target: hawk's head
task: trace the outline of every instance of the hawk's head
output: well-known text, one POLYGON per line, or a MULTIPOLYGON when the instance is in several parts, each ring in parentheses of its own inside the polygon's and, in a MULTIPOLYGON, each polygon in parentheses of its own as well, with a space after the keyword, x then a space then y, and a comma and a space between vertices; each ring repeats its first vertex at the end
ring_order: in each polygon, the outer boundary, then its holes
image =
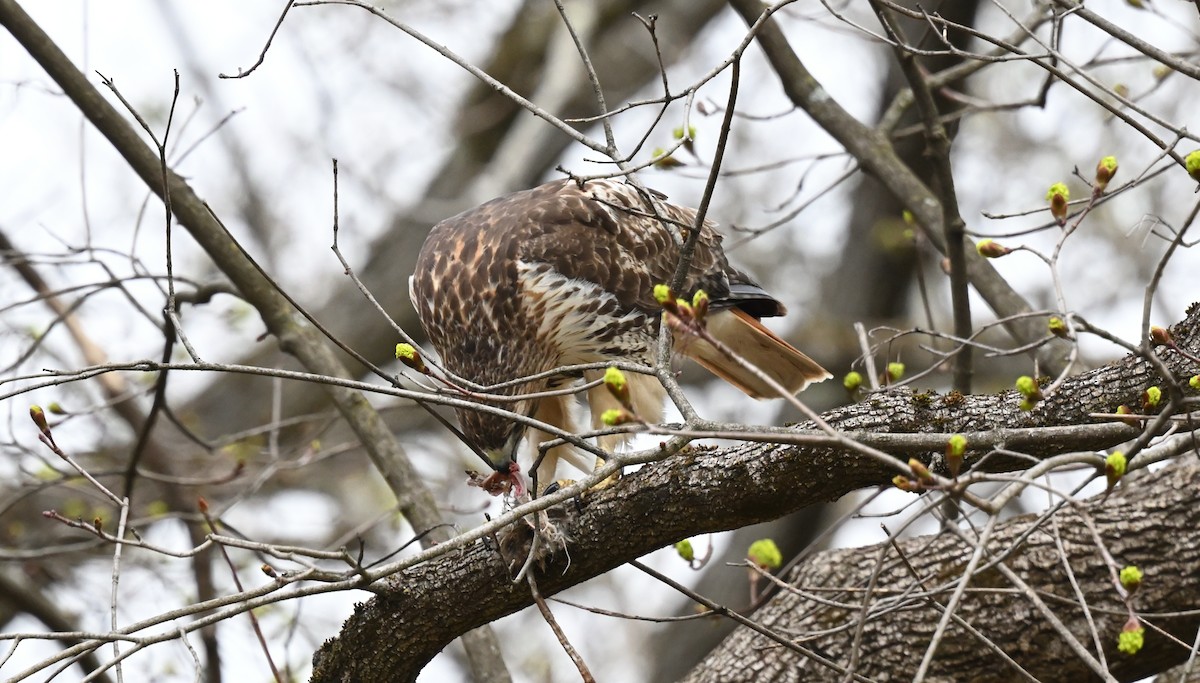
MULTIPOLYGON (((471 484, 477 486, 494 495, 503 495, 511 492, 518 496, 523 495, 526 489, 525 477, 521 474, 516 453, 525 431, 524 425, 501 414, 480 410, 458 409, 458 415, 464 436, 475 450, 484 456, 494 471, 491 475, 484 477, 472 476, 471 484)), ((526 402, 522 401, 514 408, 510 404, 509 409, 521 409, 526 402)), ((494 403, 490 407, 499 407, 494 403)))
MULTIPOLYGON (((502 471, 511 466, 516 460, 517 449, 524 432, 524 425, 501 414, 492 411, 461 408, 457 410, 463 434, 471 446, 484 455, 495 470, 502 471)), ((483 404, 493 409, 522 411, 520 405, 483 404)))

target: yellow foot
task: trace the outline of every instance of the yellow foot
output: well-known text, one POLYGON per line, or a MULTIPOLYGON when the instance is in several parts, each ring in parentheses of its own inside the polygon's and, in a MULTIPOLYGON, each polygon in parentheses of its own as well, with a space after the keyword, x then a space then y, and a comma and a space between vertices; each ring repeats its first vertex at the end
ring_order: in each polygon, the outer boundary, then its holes
MULTIPOLYGON (((589 490, 594 491, 600 491, 616 483, 617 480, 622 476, 623 472, 622 470, 618 470, 618 471, 598 483, 589 490)), ((606 461, 598 457, 594 468, 598 469, 605 465, 606 461)))

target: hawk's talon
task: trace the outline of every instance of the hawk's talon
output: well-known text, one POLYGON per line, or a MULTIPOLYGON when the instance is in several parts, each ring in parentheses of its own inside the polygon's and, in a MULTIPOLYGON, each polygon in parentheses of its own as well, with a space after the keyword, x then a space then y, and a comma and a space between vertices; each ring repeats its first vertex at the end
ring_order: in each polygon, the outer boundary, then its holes
POLYGON ((525 518, 520 522, 504 529, 500 533, 500 553, 512 575, 519 581, 529 569, 534 566, 543 571, 554 561, 560 553, 566 558, 569 567, 569 556, 566 551, 570 539, 560 526, 567 514, 561 505, 534 513, 533 518, 525 518))

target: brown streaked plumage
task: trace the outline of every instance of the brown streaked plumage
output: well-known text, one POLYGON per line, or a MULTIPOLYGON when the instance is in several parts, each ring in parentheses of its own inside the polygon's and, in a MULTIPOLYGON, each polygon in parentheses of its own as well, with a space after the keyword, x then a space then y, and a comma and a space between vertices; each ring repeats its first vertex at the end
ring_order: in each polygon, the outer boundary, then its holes
MULTIPOLYGON (((632 186, 610 179, 579 184, 563 179, 496 199, 435 225, 422 248, 410 286, 412 300, 430 340, 448 371, 480 385, 496 384, 567 365, 618 360, 652 364, 662 309, 653 298, 653 286, 671 281, 683 243, 695 218, 695 210, 666 203, 660 196, 645 197, 632 186)), ((710 297, 709 331, 793 393, 830 376, 823 368, 760 324, 758 318, 785 314, 785 308, 743 273, 729 266, 713 223, 704 223, 681 295, 703 289, 710 297)), ((501 469, 513 458, 524 430, 516 423, 486 412, 459 410, 463 433, 501 469)), ((692 340, 676 347, 751 396, 761 398, 773 395, 768 386, 705 343, 692 340)), ((509 408, 574 433, 573 402, 570 396, 506 404, 509 408)), ((629 375, 638 415, 651 422, 661 419, 665 394, 655 378, 629 375)), ((615 403, 601 386, 588 392, 594 427, 603 411, 615 403)), ((502 390, 510 395, 538 391, 572 381, 565 377, 502 390)), ((564 446, 557 455, 585 468, 583 456, 564 446)), ((552 436, 533 429, 528 440, 532 449, 552 436)), ((543 484, 553 481, 553 461, 538 476, 543 484)))

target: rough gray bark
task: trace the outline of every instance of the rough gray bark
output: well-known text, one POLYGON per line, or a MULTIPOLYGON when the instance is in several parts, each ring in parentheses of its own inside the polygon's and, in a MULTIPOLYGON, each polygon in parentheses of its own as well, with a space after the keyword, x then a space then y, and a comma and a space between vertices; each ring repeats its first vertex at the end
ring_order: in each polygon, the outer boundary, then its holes
MULTIPOLYGON (((556 593, 682 538, 770 520, 818 502, 833 500, 853 490, 887 483, 896 471, 877 460, 837 448, 749 444, 731 449, 689 451, 648 466, 583 500, 577 514, 570 505, 562 526, 570 539, 570 564, 557 555, 538 581, 544 595, 556 593)), ((1134 355, 1066 381, 1058 392, 1029 412, 1019 411, 1015 392, 972 396, 923 394, 904 389, 871 396, 866 401, 828 412, 823 417, 836 428, 892 452, 910 454, 898 433, 941 432, 977 432, 1003 436, 1007 447, 1039 458, 1066 452, 1107 448, 1136 436, 1138 430, 1121 423, 1098 424, 1089 413, 1113 411, 1120 404, 1135 404, 1147 387, 1167 381, 1182 382, 1200 369, 1176 353, 1163 349, 1161 353, 1172 377, 1158 378, 1149 362, 1134 355), (1021 440, 1004 429, 1059 426, 1021 440)), ((531 605, 528 587, 511 583, 503 560, 487 543, 479 542, 398 573, 346 621, 339 636, 327 642, 315 655, 312 681, 413 680, 425 664, 458 634, 531 605)), ((1200 350, 1200 306, 1193 306, 1188 319, 1173 329, 1181 348, 1200 350)), ((988 458, 989 466, 1013 470, 1026 464, 1012 459, 988 458)), ((1200 597, 1178 593, 1180 604, 1200 604, 1200 597)), ((954 576, 955 564, 942 567, 947 577, 954 576)))
MULTIPOLYGON (((1033 513, 1004 522, 986 545, 988 559, 999 559, 1031 586, 1081 643, 1094 652, 1093 637, 1064 570, 1064 561, 1074 572, 1095 623, 1112 676, 1121 681, 1139 680, 1187 659, 1190 650, 1147 627, 1145 649, 1130 657, 1117 651, 1118 636, 1128 616, 1083 514, 1091 517, 1110 553, 1120 565, 1137 565, 1146 576, 1133 601, 1140 618, 1191 646, 1200 623, 1200 506, 1196 505, 1200 460, 1188 456, 1159 471, 1128 481, 1106 499, 1101 496, 1056 513, 1055 525, 1033 513), (1067 553, 1065 562, 1056 545, 1056 532, 1067 553)), ((856 673, 879 682, 912 680, 944 608, 975 548, 945 532, 939 536, 914 538, 898 544, 911 569, 893 546, 874 546, 825 552, 796 568, 786 579, 800 592, 783 592, 752 617, 846 667, 849 663, 871 573, 882 563, 869 604, 856 673), (826 600, 845 605, 832 608, 826 600)), ((976 632, 953 624, 939 648, 927 681, 990 683, 1025 680, 1019 670, 989 649, 984 640, 995 644, 1036 679, 1044 681, 1103 680, 1086 666, 1025 595, 996 568, 986 568, 971 577, 971 589, 955 613, 976 632)), ((683 680, 689 683, 844 681, 844 675, 742 628, 683 680)))

